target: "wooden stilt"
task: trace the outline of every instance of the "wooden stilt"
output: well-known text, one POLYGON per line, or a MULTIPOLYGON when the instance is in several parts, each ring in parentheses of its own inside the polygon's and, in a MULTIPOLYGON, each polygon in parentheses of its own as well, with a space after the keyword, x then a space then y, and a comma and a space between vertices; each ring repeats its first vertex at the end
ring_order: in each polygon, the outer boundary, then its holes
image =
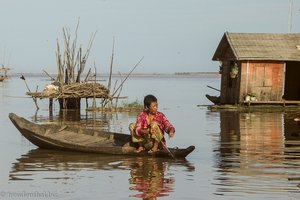
POLYGON ((53 110, 53 98, 49 98, 49 111, 52 112, 53 110))

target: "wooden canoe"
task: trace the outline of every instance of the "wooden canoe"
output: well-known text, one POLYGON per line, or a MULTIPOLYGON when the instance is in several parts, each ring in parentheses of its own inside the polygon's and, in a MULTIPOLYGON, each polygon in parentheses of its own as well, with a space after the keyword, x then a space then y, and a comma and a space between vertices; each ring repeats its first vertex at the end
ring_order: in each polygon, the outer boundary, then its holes
POLYGON ((136 144, 131 142, 131 136, 126 134, 109 132, 97 130, 89 129, 77 128, 64 125, 64 126, 49 124, 37 124, 29 121, 10 112, 9 117, 12 122, 25 138, 35 145, 41 148, 49 149, 73 151, 119 155, 149 156, 172 158, 171 152, 175 158, 184 158, 194 150, 194 145, 184 149, 174 148, 169 148, 170 152, 165 149, 163 149, 155 153, 149 153, 145 151, 135 154, 136 144))
POLYGON ((213 96, 206 94, 206 96, 205 94, 206 98, 216 105, 219 104, 220 104, 220 96, 213 96))

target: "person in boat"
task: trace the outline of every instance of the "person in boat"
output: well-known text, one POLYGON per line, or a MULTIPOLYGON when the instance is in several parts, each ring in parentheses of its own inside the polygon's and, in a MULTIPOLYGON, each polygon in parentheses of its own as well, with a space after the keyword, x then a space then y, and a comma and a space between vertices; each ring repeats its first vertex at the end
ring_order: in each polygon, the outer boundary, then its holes
POLYGON ((164 133, 166 132, 170 138, 175 136, 175 129, 173 125, 169 121, 163 113, 158 111, 158 107, 157 98, 153 95, 148 95, 144 97, 144 111, 140 112, 137 117, 136 123, 130 123, 129 128, 132 138, 132 142, 139 144, 137 150, 136 148, 136 153, 146 150, 150 153, 155 152, 164 147, 162 146, 167 144, 164 138, 164 133))

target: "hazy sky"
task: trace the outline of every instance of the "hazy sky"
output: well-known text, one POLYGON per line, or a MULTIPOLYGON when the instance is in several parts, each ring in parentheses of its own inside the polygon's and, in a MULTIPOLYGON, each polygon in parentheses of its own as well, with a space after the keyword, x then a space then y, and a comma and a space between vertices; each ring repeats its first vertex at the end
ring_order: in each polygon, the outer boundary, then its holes
MULTIPOLYGON (((74 31, 79 17, 80 18, 79 39, 85 50, 92 32, 97 32, 87 67, 93 67, 96 62, 97 72, 107 72, 112 49, 112 41, 115 36, 114 72, 129 72, 141 57, 145 57, 135 72, 159 72, 164 73, 183 72, 218 71, 218 63, 211 60, 215 50, 224 32, 249 32, 288 33, 289 0, 145 0, 25 0, 0 0, 0 64, 9 64, 13 73, 24 72, 40 72, 44 69, 51 73, 56 72, 56 62, 55 55, 57 38, 62 41, 62 28, 67 27, 74 31)), ((300 0, 293 0, 292 32, 300 32, 300 0)))

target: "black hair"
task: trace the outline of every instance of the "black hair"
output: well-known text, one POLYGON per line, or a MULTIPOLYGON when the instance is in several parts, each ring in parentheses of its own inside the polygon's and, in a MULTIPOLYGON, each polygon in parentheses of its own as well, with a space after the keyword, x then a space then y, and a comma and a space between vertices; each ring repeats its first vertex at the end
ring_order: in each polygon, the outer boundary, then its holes
POLYGON ((151 103, 156 102, 157 102, 157 98, 153 95, 150 94, 144 97, 144 107, 145 109, 149 108, 151 103))

